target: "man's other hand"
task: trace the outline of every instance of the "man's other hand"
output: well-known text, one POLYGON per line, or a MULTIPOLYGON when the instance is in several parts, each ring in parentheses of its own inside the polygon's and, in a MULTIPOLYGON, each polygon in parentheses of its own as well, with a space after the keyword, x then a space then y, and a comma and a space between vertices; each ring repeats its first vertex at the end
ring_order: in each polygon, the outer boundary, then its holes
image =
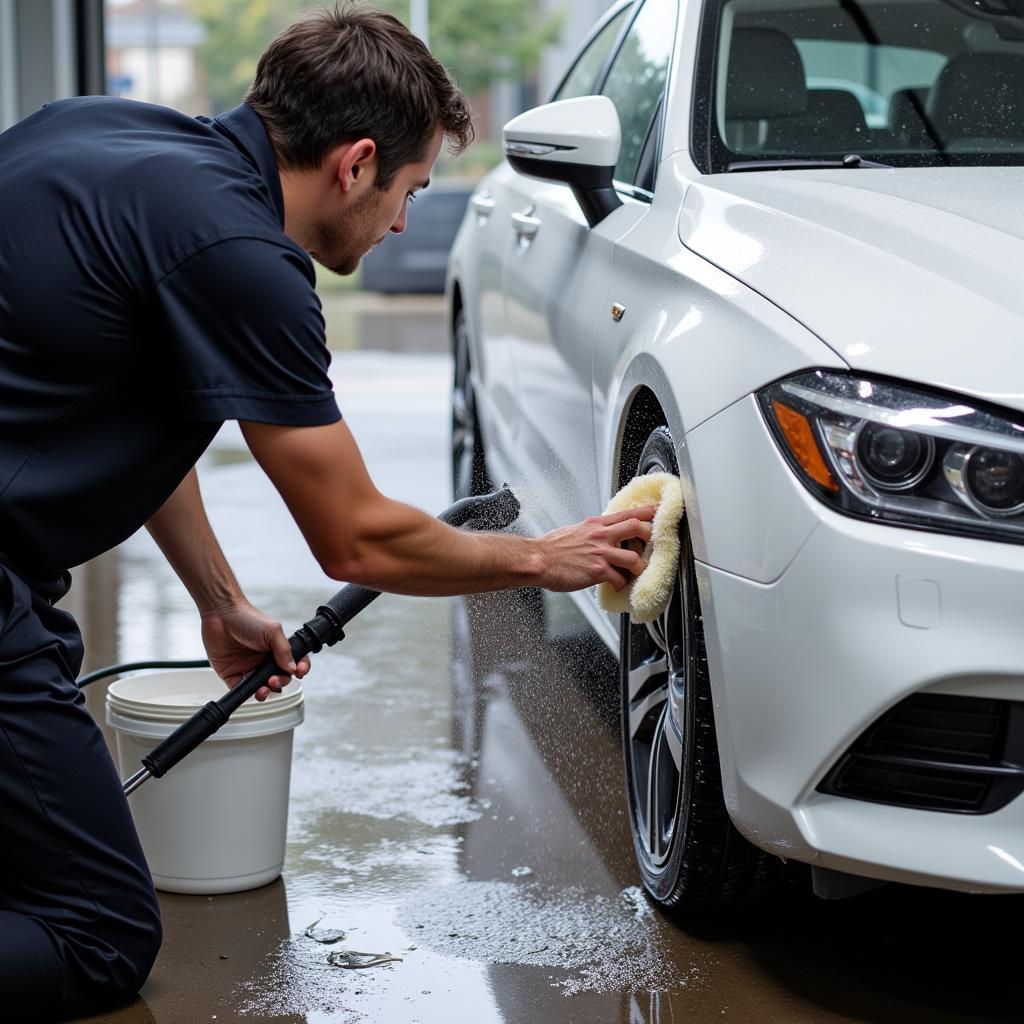
POLYGON ((265 700, 272 691, 278 692, 289 682, 292 675, 300 679, 308 673, 310 666, 308 656, 294 663, 288 641, 281 624, 267 616, 243 599, 223 609, 216 609, 202 613, 202 639, 212 667, 229 687, 233 687, 262 661, 268 652, 272 652, 283 673, 270 677, 267 686, 261 687, 255 694, 257 700, 265 700))

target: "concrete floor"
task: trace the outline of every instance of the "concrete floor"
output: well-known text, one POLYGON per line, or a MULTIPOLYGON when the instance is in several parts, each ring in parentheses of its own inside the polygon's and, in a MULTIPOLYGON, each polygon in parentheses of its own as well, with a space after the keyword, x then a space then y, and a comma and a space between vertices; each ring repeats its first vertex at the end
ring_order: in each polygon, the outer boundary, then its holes
MULTIPOLYGON (((306 721, 296 731, 286 864, 282 880, 258 890, 222 897, 163 895, 166 944, 140 999, 120 1012, 89 1019, 116 1023, 217 1021, 286 1022, 629 1022, 972 1022, 1024 1020, 1012 968, 1020 951, 1019 901, 889 888, 843 905, 818 903, 796 892, 755 915, 672 923, 652 908, 637 885, 622 789, 615 665, 566 600, 520 594, 453 601, 383 597, 351 624, 345 643, 319 657, 305 685, 306 721), (361 972, 331 967, 327 956, 337 948, 392 953, 402 961, 361 972), (312 923, 347 933, 337 945, 325 945, 303 935, 312 923)), ((435 512, 449 503, 446 451, 449 365, 438 302, 353 297, 327 310, 336 349, 333 370, 341 405, 381 489, 435 512)), ((337 588, 312 561, 280 501, 229 426, 200 465, 211 520, 250 599, 294 628, 337 588)), ((75 602, 86 628, 90 667, 119 660, 199 655, 198 626, 189 599, 144 534, 79 573, 75 602)))

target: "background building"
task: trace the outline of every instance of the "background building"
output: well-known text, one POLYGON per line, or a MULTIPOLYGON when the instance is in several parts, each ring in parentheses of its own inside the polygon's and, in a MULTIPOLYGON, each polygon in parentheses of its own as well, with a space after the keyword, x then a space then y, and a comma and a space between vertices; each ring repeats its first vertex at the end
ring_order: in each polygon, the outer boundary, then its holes
POLYGON ((162 104, 193 113, 209 113, 202 71, 196 52, 205 39, 205 30, 194 14, 188 0, 107 0, 106 23, 107 91, 112 95, 162 104))

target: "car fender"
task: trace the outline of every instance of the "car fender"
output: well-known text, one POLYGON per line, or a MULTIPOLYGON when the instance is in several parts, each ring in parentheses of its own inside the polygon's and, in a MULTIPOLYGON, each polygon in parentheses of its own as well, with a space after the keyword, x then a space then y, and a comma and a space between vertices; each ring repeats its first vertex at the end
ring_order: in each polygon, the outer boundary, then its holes
POLYGON ((615 271, 605 304, 610 306, 621 293, 630 297, 629 309, 621 321, 603 320, 594 343, 594 427, 601 492, 609 497, 628 478, 632 415, 637 392, 644 387, 653 393, 675 440, 696 559, 765 584, 783 572, 813 527, 814 517, 798 488, 770 491, 773 501, 760 521, 741 512, 764 502, 765 473, 776 473, 782 458, 762 424, 751 425, 747 414, 751 394, 770 382, 815 366, 845 370, 849 366, 814 334, 779 307, 684 248, 657 218, 646 217, 617 245, 615 271), (705 506, 715 512, 711 520, 704 517, 705 506))

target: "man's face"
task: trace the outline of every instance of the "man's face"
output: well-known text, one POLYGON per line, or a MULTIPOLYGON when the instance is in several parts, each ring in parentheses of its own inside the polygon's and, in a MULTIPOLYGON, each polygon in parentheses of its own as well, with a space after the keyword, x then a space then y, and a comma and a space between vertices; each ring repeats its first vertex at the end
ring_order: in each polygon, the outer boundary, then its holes
POLYGON ((381 189, 372 183, 340 211, 316 224, 317 240, 311 255, 326 268, 340 275, 350 275, 357 269, 363 256, 383 241, 389 232, 400 233, 405 229, 408 205, 415 193, 429 184, 429 175, 440 150, 443 139, 442 131, 438 130, 423 160, 404 165, 387 188, 381 189))

